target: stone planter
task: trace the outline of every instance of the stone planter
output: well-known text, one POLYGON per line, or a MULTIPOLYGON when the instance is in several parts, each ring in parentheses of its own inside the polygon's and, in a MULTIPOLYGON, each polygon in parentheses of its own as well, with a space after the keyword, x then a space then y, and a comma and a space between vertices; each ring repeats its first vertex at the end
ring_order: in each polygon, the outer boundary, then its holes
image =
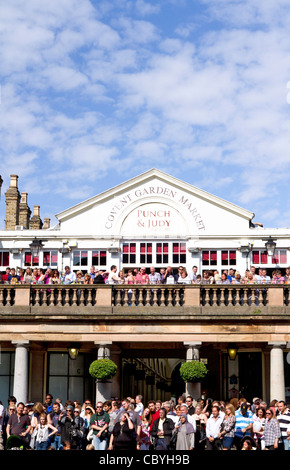
POLYGON ((187 382, 185 383, 186 387, 185 388, 186 396, 190 395, 194 399, 196 400, 201 397, 201 382, 187 382))
POLYGON ((105 381, 100 380, 96 380, 96 403, 99 402, 103 402, 111 399, 111 386, 112 382, 109 380, 103 380, 105 381))

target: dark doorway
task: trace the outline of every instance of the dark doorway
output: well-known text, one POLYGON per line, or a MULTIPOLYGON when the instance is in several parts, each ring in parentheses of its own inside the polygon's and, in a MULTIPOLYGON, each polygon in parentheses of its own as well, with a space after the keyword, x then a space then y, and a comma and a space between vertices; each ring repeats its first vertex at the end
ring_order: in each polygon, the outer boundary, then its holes
POLYGON ((185 384, 183 380, 181 379, 180 374, 180 368, 183 362, 181 362, 173 369, 171 377, 171 391, 172 397, 175 397, 177 403, 177 399, 184 394, 185 394, 185 384))
POLYGON ((247 352, 238 354, 239 368, 239 385, 241 396, 246 398, 250 403, 254 397, 262 397, 262 357, 261 353, 257 352, 247 352))

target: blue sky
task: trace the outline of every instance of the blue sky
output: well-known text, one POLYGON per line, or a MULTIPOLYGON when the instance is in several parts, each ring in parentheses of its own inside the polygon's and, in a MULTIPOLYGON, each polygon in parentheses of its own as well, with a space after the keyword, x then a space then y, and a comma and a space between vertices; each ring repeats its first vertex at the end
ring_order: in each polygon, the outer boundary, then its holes
POLYGON ((73 205, 154 167, 254 212, 256 221, 267 227, 290 227, 289 183, 290 157, 290 9, 289 0, 135 0, 81 0, 51 0, 47 2, 36 0, 12 0, 0 4, 1 43, 0 174, 4 180, 0 208, 0 228, 4 228, 5 196, 11 174, 19 174, 19 190, 28 192, 28 205, 40 205, 40 217, 51 217, 53 224, 55 214, 73 205))

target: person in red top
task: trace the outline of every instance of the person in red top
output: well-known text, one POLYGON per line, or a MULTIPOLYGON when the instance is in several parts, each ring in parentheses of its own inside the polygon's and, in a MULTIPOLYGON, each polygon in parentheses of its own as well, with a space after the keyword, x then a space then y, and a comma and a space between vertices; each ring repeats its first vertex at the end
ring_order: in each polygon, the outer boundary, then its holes
POLYGON ((2 279, 3 283, 6 283, 7 281, 8 276, 10 275, 11 271, 10 267, 7 267, 6 269, 6 273, 2 275, 2 279))
POLYGON ((153 423, 155 420, 159 419, 160 415, 159 414, 159 410, 157 410, 156 406, 156 402, 153 400, 152 400, 148 402, 148 405, 147 405, 150 411, 152 419, 150 426, 150 430, 152 429, 153 423))
POLYGON ((136 284, 149 284, 149 276, 150 275, 146 274, 146 268, 141 268, 139 272, 136 274, 135 279, 136 284))

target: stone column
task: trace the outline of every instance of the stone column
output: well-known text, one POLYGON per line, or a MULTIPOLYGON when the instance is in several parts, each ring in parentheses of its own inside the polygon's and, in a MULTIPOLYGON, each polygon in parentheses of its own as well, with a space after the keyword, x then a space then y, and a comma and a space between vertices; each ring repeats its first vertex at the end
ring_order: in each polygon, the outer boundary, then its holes
POLYGON ((267 343, 271 347, 270 354, 270 402, 274 399, 281 400, 285 400, 285 376, 284 371, 283 350, 286 346, 286 343, 275 342, 267 343))
POLYGON ((13 394, 16 398, 18 403, 19 402, 27 403, 28 399, 28 386, 29 370, 28 366, 29 362, 29 351, 28 349, 29 345, 29 341, 12 341, 12 344, 15 344, 15 356, 14 377, 14 381, 13 394))
MULTIPOLYGON (((100 401, 101 402, 112 399, 111 398, 111 381, 109 380, 110 381, 102 382, 96 381, 96 403, 100 401)), ((103 359, 107 358, 110 359, 110 355, 111 353, 110 349, 112 345, 112 342, 96 342, 94 343, 98 346, 97 359, 103 359)))
MULTIPOLYGON (((202 342, 194 342, 190 343, 184 343, 184 345, 187 349, 186 354, 186 361, 190 361, 195 360, 199 361, 200 356, 199 351, 200 348, 202 344, 202 342)), ((186 395, 190 395, 191 396, 195 399, 199 398, 201 395, 201 384, 202 383, 199 382, 195 383, 186 383, 186 387, 185 391, 186 395)))

